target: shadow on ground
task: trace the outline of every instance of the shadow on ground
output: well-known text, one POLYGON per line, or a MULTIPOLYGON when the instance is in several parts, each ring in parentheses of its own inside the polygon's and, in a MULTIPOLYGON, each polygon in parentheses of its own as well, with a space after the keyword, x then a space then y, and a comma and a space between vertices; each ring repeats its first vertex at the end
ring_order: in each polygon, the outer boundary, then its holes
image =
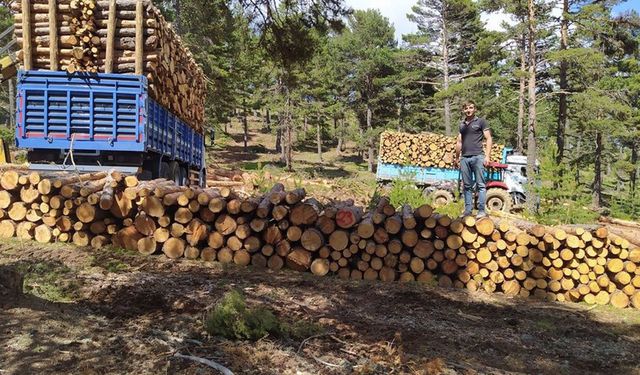
MULTIPOLYGON (((135 256, 115 257, 129 266, 128 270, 116 273, 100 271, 100 254, 85 253, 70 258, 62 251, 51 253, 36 249, 28 252, 28 256, 73 268, 90 258, 94 259, 92 272, 82 269, 68 276, 81 280, 79 287, 82 297, 70 304, 52 303, 28 297, 5 306, 0 317, 0 344, 5 349, 0 355, 0 368, 7 373, 46 373, 94 371, 116 373, 152 373, 160 371, 189 374, 198 373, 201 365, 172 358, 173 352, 182 351, 218 361, 240 374, 278 374, 306 369, 307 373, 347 374, 362 366, 371 366, 373 373, 418 372, 435 363, 457 371, 473 369, 481 372, 572 373, 633 373, 640 362, 640 312, 627 310, 636 321, 627 324, 617 316, 621 311, 597 313, 577 304, 552 303, 434 287, 413 283, 390 283, 340 280, 333 277, 320 278, 290 271, 277 272, 187 261, 173 262, 160 257, 143 258, 135 256), (232 288, 243 291, 251 304, 270 307, 282 319, 298 319, 323 324, 326 334, 301 341, 266 338, 256 343, 224 340, 202 335, 202 313, 232 288)), ((10 260, 0 251, 0 259, 5 265, 20 261, 14 257, 10 260)), ((66 253, 83 252, 70 247, 66 253)))

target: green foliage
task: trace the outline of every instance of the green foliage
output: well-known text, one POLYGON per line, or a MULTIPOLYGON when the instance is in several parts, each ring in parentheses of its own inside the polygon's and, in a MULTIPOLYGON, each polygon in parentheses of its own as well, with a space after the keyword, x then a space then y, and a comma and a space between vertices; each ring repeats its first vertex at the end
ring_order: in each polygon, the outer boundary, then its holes
POLYGON ((324 329, 319 325, 305 321, 283 322, 279 321, 271 311, 262 307, 249 308, 246 303, 244 296, 236 289, 225 294, 220 302, 206 315, 205 328, 208 333, 230 339, 240 339, 257 340, 269 334, 279 337, 301 339, 320 333, 324 329))
POLYGON ((247 307, 245 299, 237 290, 225 293, 225 294, 220 302, 207 315, 205 323, 205 329, 209 334, 220 336, 231 339, 243 339, 256 340, 261 338, 268 334, 275 334, 279 333, 279 324, 272 312, 263 308, 259 308, 251 309, 247 307))
POLYGON ((257 190, 261 193, 266 193, 271 189, 272 185, 272 181, 268 177, 268 175, 264 165, 262 162, 258 162, 255 170, 253 184, 257 186, 257 190))
POLYGON ((15 135, 14 131, 15 130, 5 126, 0 126, 0 138, 6 143, 4 144, 10 145, 14 144, 15 135))
MULTIPOLYGON (((452 130, 460 117, 458 109, 462 100, 473 99, 479 107, 479 114, 488 120, 495 140, 515 148, 517 144, 517 125, 520 120, 527 124, 526 104, 523 118, 518 111, 520 78, 528 76, 526 64, 521 68, 521 56, 526 55, 528 17, 527 0, 417 0, 408 18, 417 25, 418 32, 403 36, 403 44, 397 45, 393 26, 379 10, 348 10, 342 0, 320 0, 275 2, 264 0, 230 2, 222 0, 180 0, 181 12, 174 10, 175 0, 158 0, 168 18, 180 25, 180 32, 208 77, 207 115, 209 125, 220 129, 239 110, 269 110, 273 120, 268 129, 274 133, 288 127, 300 141, 296 146, 306 149, 313 145, 318 125, 324 148, 334 146, 338 138, 361 152, 375 147, 382 129, 443 132, 443 100, 449 100, 452 130), (502 31, 488 31, 480 20, 481 12, 503 11, 511 20, 502 31), (448 46, 448 89, 444 84, 443 46, 448 46), (302 138, 304 119, 308 121, 309 129, 302 138)), ((626 218, 638 218, 638 203, 630 181, 638 174, 638 157, 632 158, 630 149, 640 149, 640 17, 635 10, 613 16, 611 10, 617 1, 595 2, 570 2, 570 11, 557 20, 551 10, 558 2, 535 1, 537 31, 535 37, 539 61, 537 69, 537 137, 543 160, 538 191, 542 194, 540 219, 549 222, 578 222, 591 220, 597 214, 587 209, 598 169, 602 175, 602 212, 626 218), (553 146, 557 132, 561 92, 568 92, 564 159, 556 166, 553 146), (561 46, 558 30, 563 16, 569 21, 566 46, 561 46), (603 136, 602 147, 596 152, 593 147, 596 134, 603 136), (560 71, 566 72, 565 90, 560 88, 560 71), (600 160, 603 168, 595 168, 595 160, 600 160)), ((418 200, 417 192, 396 188, 397 200, 418 200)), ((258 190, 267 191, 271 182, 258 167, 258 190)), ((215 149, 226 149, 228 141, 220 130, 215 149)), ((8 11, 0 14, 0 21, 12 22, 8 11)), ((350 185, 353 179, 336 180, 336 184, 350 185)), ((454 213, 456 206, 439 210, 454 213)), ((11 141, 12 132, 0 135, 11 141)))
POLYGON ((405 204, 409 204, 413 207, 418 207, 428 202, 427 198, 422 194, 422 190, 416 186, 412 180, 408 178, 402 178, 393 180, 388 196, 392 205, 399 207, 405 204))
MULTIPOLYGON (((348 21, 348 28, 342 35, 337 38, 335 48, 337 52, 336 56, 341 62, 336 68, 342 77, 350 96, 349 106, 355 113, 362 135, 359 139, 359 145, 363 148, 375 148, 374 145, 384 125, 384 117, 394 110, 393 93, 394 54, 396 43, 394 37, 395 30, 387 18, 382 15, 378 10, 369 9, 355 11, 348 21)), ((372 159, 368 165, 372 170, 373 164, 372 159)))
POLYGON ((610 198, 609 203, 610 215, 614 217, 623 219, 628 220, 636 220, 636 221, 640 219, 640 196, 636 194, 635 196, 628 196, 614 195, 610 198))
POLYGON ((548 225, 590 223, 595 222, 600 214, 589 208, 591 197, 577 182, 574 176, 574 171, 568 169, 563 165, 558 166, 554 162, 557 149, 554 143, 548 142, 544 148, 545 152, 541 153, 540 177, 541 181, 537 192, 540 198, 540 207, 535 219, 541 223, 548 225))
MULTIPOLYGON (((440 214, 447 215, 452 218, 457 217, 463 213, 464 209, 464 199, 459 199, 439 207, 434 207, 434 211, 440 214)), ((431 199, 427 203, 432 204, 431 199)))
POLYGON ((579 200, 567 200, 559 201, 554 204, 548 201, 542 201, 542 203, 545 208, 544 212, 538 213, 535 217, 536 221, 542 224, 548 225, 571 224, 587 224, 597 222, 597 220, 600 215, 589 207, 592 199, 588 196, 581 196, 579 200))

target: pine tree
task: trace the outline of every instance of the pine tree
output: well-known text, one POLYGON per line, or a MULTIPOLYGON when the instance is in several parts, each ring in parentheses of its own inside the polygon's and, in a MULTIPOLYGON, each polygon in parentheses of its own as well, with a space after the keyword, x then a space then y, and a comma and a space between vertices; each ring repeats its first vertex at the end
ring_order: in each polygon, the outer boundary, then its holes
POLYGON ((248 18, 252 20, 252 24, 260 35, 260 45, 264 50, 276 69, 276 93, 282 100, 280 113, 278 117, 282 148, 282 160, 288 170, 292 170, 293 126, 294 109, 292 99, 292 92, 298 83, 297 74, 312 58, 317 51, 318 43, 318 37, 332 30, 342 28, 342 18, 347 12, 343 5, 342 0, 302 0, 274 3, 269 0, 241 0, 240 4, 244 7, 248 18))
POLYGON ((348 29, 340 37, 340 46, 345 64, 344 77, 355 97, 351 104, 359 119, 361 131, 364 136, 368 153, 368 170, 373 173, 375 158, 375 147, 377 134, 375 114, 377 109, 381 111, 385 107, 381 106, 381 94, 384 89, 384 78, 392 75, 392 64, 393 50, 396 44, 394 37, 394 29, 390 24, 387 18, 383 17, 377 10, 356 10, 350 17, 348 21, 348 29))
POLYGON ((412 7, 412 12, 406 16, 418 25, 418 34, 407 39, 414 47, 419 46, 429 53, 429 68, 436 68, 441 73, 441 90, 443 94, 443 116, 445 134, 451 135, 451 99, 448 92, 451 83, 464 77, 471 73, 469 69, 469 56, 475 46, 482 28, 480 20, 480 14, 474 2, 470 0, 418 0, 417 4, 412 7))

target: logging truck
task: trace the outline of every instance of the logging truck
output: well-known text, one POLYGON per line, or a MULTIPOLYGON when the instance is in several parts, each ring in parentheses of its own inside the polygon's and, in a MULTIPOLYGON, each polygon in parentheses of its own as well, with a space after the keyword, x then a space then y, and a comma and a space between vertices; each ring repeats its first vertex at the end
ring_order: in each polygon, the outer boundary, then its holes
MULTIPOLYGON (((459 169, 455 168, 448 163, 446 167, 407 165, 388 163, 379 158, 376 175, 377 182, 382 185, 387 184, 397 179, 409 179, 419 188, 423 190, 423 194, 433 200, 434 205, 439 206, 452 202, 461 190, 461 180, 459 169)), ((500 162, 492 162, 487 166, 485 173, 487 192, 487 207, 492 210, 508 212, 522 205, 526 200, 524 185, 526 179, 519 173, 519 169, 510 163, 515 155, 511 155, 513 150, 509 148, 503 148, 500 162)))
MULTIPOLYGON (((206 87, 204 73, 158 8, 149 0, 23 0, 10 4, 14 15, 14 26, 0 34, 0 39, 13 32, 14 40, 9 44, 21 47, 15 54, 16 59, 0 59, 3 79, 16 72, 15 62, 20 64, 17 74, 16 129, 16 146, 27 150, 27 158, 33 170, 94 171, 116 169, 123 172, 135 173, 142 179, 166 178, 180 184, 203 184, 206 180, 204 164, 204 106, 206 87)), ((6 46, 0 53, 8 51, 6 46)))
POLYGON ((27 157, 33 170, 67 170, 96 171, 114 168, 126 172, 139 174, 143 179, 166 178, 180 184, 202 184, 205 180, 204 157, 204 137, 149 96, 146 77, 138 75, 114 74, 80 74, 70 75, 65 72, 45 71, 19 71, 17 80, 16 146, 28 150, 27 157))

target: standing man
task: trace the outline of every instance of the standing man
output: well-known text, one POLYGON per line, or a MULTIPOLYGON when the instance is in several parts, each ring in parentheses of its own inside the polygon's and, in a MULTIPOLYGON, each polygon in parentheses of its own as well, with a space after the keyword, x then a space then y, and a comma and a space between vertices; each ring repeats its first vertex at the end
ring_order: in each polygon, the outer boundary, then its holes
POLYGON ((492 147, 492 139, 489 126, 485 119, 476 116, 476 106, 474 102, 469 100, 464 103, 462 108, 465 118, 460 125, 460 131, 457 139, 456 152, 456 156, 459 163, 463 182, 465 207, 463 216, 467 216, 472 214, 473 204, 473 193, 474 175, 478 193, 478 211, 477 218, 481 218, 487 216, 485 211, 486 195, 486 186, 484 174, 484 166, 488 165, 490 161, 490 151, 492 147), (483 140, 486 139, 486 152, 483 148, 483 140))

